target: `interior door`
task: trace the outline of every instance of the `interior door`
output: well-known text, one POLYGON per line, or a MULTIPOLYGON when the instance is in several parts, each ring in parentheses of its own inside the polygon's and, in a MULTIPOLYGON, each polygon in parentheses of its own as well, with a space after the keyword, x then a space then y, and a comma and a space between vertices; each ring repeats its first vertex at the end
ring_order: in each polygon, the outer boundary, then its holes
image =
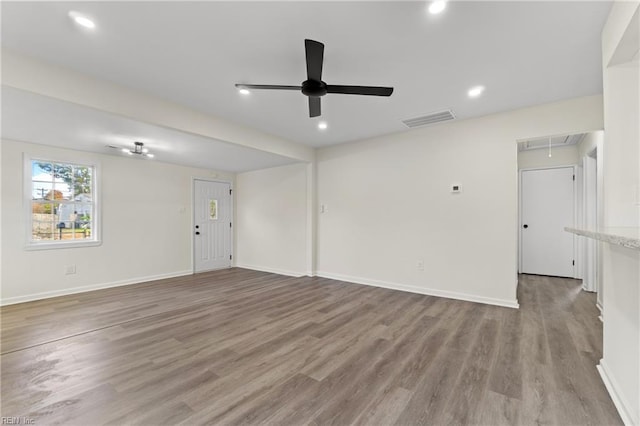
POLYGON ((520 231, 521 251, 521 273, 568 277, 574 277, 575 270, 574 261, 574 239, 573 234, 566 232, 564 227, 574 227, 574 167, 522 171, 521 176, 521 227, 520 231))
POLYGON ((196 272, 230 267, 232 262, 231 203, 231 187, 229 183, 200 180, 194 180, 194 268, 196 272))

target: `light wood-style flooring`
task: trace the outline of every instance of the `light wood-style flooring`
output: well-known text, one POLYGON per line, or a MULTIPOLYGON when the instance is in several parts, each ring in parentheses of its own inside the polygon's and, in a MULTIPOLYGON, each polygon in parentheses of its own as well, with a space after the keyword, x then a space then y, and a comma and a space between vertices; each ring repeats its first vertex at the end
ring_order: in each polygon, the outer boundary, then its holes
POLYGON ((1 415, 32 418, 36 424, 91 425, 95 424, 346 425, 409 425, 500 424, 622 425, 595 367, 601 356, 602 329, 593 295, 580 291, 580 281, 534 276, 521 276, 518 292, 519 310, 407 293, 319 278, 293 278, 237 268, 2 307, 1 415))

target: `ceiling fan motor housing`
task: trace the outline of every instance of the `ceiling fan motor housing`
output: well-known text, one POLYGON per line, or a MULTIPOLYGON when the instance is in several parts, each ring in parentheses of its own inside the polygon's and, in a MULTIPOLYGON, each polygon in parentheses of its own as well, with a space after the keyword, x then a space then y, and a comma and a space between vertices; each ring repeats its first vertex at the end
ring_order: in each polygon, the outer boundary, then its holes
POLYGON ((318 97, 323 96, 327 94, 327 86, 325 82, 311 79, 302 82, 302 93, 307 96, 311 96, 318 97))

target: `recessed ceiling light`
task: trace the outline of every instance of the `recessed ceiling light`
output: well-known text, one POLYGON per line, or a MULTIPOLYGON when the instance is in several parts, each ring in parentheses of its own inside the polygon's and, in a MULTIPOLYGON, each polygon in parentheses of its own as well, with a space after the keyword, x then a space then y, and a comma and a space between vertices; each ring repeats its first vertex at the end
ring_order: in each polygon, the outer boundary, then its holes
POLYGON ((249 90, 245 88, 241 88, 240 90, 239 88, 239 93, 243 95, 249 95, 250 93, 250 91, 249 90))
POLYGON ((428 8, 429 12, 432 14, 438 14, 442 12, 446 7, 446 2, 447 1, 443 0, 432 1, 428 8))
POLYGON ((76 11, 70 11, 69 13, 69 17, 73 19, 77 24, 86 28, 92 29, 96 26, 94 22, 92 20, 76 11))
POLYGON ((326 122, 319 122, 318 124, 318 128, 321 130, 323 130, 327 129, 328 126, 326 122))
POLYGON ((478 97, 484 92, 485 88, 484 86, 475 86, 468 90, 468 95, 470 98, 474 98, 478 97))

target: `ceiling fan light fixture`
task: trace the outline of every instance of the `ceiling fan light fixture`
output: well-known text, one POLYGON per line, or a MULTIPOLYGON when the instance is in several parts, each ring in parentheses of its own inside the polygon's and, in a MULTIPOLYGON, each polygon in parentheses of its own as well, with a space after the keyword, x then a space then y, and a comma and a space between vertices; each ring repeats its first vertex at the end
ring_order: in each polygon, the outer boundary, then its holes
MULTIPOLYGON (((144 143, 136 141, 135 140, 133 149, 121 148, 120 151, 128 155, 138 155, 141 157, 154 158, 154 154, 149 153, 149 149, 144 147, 144 143)), ((108 145, 109 148, 116 148, 118 147, 108 145)))
POLYGON ((446 7, 446 0, 435 0, 437 1, 432 1, 428 8, 429 13, 434 14, 438 14, 442 12, 446 7))

